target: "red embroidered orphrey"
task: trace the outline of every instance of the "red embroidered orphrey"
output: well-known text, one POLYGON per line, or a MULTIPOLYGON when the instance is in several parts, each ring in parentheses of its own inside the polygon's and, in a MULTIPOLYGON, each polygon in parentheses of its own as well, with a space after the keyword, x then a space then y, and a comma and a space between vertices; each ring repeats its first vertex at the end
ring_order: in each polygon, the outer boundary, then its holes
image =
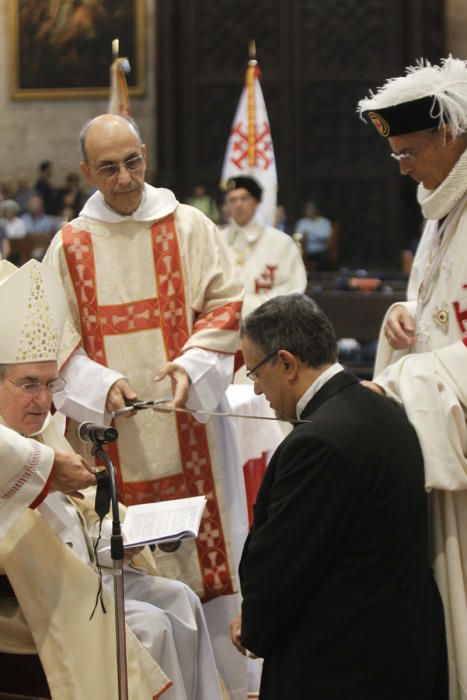
MULTIPOLYGON (((91 235, 88 231, 75 229, 70 224, 62 230, 63 246, 78 305, 81 320, 83 344, 88 356, 106 366, 105 336, 157 328, 161 329, 168 362, 177 357, 189 336, 183 280, 182 264, 173 214, 151 226, 152 249, 159 297, 123 304, 102 306, 98 304, 94 253, 91 235)), ((123 483, 117 442, 107 446, 117 473, 117 482, 120 500, 127 505, 182 497, 206 495, 207 502, 196 543, 204 589, 203 601, 233 592, 222 522, 220 515, 205 426, 187 414, 176 414, 182 469, 182 474, 147 481, 123 483)), ((241 304, 235 302, 198 317, 193 330, 209 327, 229 329, 238 328, 241 304)))

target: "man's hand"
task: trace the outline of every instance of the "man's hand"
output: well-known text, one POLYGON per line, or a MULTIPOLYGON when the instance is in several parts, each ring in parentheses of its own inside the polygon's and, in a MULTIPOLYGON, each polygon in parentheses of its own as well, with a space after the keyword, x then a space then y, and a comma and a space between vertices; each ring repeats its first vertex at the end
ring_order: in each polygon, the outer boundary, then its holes
POLYGON ((159 382, 167 376, 170 376, 174 398, 170 405, 177 407, 185 407, 188 397, 191 381, 188 374, 183 367, 174 363, 168 363, 154 379, 154 381, 159 382))
POLYGON ((404 306, 397 305, 390 314, 384 328, 384 333, 389 344, 396 350, 409 348, 415 342, 415 326, 413 317, 408 312, 404 306))
POLYGON ((60 491, 68 495, 83 499, 83 497, 79 490, 96 484, 96 478, 81 456, 72 452, 64 452, 56 451, 52 470, 52 474, 50 482, 50 491, 60 491))
POLYGON ((366 380, 361 380, 360 384, 380 395, 385 396, 386 394, 385 390, 379 385, 374 382, 366 380))
POLYGON ((136 547, 126 548, 124 550, 124 563, 128 565, 129 564, 131 563, 132 558, 136 556, 141 553, 144 549, 144 546, 134 546, 136 547))
POLYGON ((107 395, 106 404, 106 411, 111 414, 115 411, 126 406, 125 399, 132 400, 136 400, 138 397, 136 393, 125 379, 122 378, 116 381, 110 388, 107 395))
POLYGON ((239 615, 230 623, 231 639, 232 643, 241 654, 246 655, 246 649, 242 646, 241 641, 241 615, 239 615))

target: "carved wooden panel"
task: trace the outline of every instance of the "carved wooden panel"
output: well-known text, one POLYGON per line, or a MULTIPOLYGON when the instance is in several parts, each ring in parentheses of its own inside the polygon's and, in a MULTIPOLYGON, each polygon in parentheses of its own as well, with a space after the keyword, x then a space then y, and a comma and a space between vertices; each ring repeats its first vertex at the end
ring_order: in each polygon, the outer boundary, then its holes
POLYGON ((436 60, 443 54, 443 5, 437 0, 309 0, 195 0, 158 0, 158 17, 159 171, 158 182, 172 187, 182 199, 195 182, 205 182, 213 196, 217 194, 225 146, 242 87, 248 58, 248 40, 255 38, 262 75, 262 85, 271 125, 279 178, 279 199, 285 206, 291 223, 298 219, 305 199, 316 199, 323 213, 340 222, 342 262, 354 265, 387 267, 399 265, 400 251, 420 228, 420 217, 412 183, 401 179, 397 165, 388 156, 388 144, 370 127, 360 121, 355 111, 358 100, 391 76, 398 75, 420 55, 436 60))

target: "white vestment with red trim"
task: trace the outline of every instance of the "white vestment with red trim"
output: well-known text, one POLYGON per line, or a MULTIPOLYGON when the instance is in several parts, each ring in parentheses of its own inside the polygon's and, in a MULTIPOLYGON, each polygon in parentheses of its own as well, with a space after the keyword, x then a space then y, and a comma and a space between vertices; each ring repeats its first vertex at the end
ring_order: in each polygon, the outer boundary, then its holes
POLYGON ((4 536, 17 519, 33 502, 45 488, 52 468, 54 453, 50 448, 35 441, 23 437, 4 426, 0 424, 0 461, 1 467, 0 490, 0 538, 4 536))
POLYGON ((307 275, 301 254, 292 238, 285 233, 269 226, 265 226, 253 220, 246 225, 241 227, 234 223, 220 231, 238 266, 241 279, 245 287, 245 298, 243 306, 243 313, 244 317, 266 301, 278 295, 305 292, 307 285, 307 275))
MULTIPOLYGON (((175 361, 186 368, 193 382, 190 399, 206 410, 225 406, 224 390, 231 376, 225 369, 226 362, 233 366, 233 354, 237 348, 242 291, 216 227, 198 210, 177 203, 172 193, 146 185, 142 204, 131 217, 122 217, 108 207, 98 191, 92 196, 79 216, 56 235, 44 261, 58 270, 66 288, 71 318, 64 336, 64 356, 69 356, 81 341, 86 355, 74 353, 64 370, 68 383, 66 395, 57 398, 60 410, 78 420, 102 418, 108 387, 120 376, 125 376, 141 398, 156 398, 172 394, 170 379, 154 384, 153 378, 166 362, 175 361)), ((247 527, 245 496, 233 425, 230 419, 211 420, 204 424, 189 415, 142 411, 132 418, 116 419, 120 439, 108 449, 117 470, 120 501, 129 504, 204 494, 208 500, 197 540, 184 541, 176 554, 157 553, 156 562, 160 574, 186 582, 206 601, 213 601, 204 609, 212 635, 212 625, 221 627, 214 643, 218 668, 234 698, 243 694, 242 658, 227 645, 228 619, 237 609, 237 565, 247 527), (224 664, 218 652, 228 659, 224 664)), ((86 451, 74 439, 75 430, 71 426, 70 440, 82 454, 86 451)))
POLYGON ((424 456, 426 489, 430 491, 431 519, 431 554, 436 580, 443 599, 448 641, 451 700, 467 700, 467 254, 467 153, 465 151, 448 176, 435 191, 419 189, 423 212, 428 219, 415 259, 408 290, 408 301, 403 303, 416 322, 416 339, 410 350, 392 350, 384 336, 384 327, 392 306, 388 311, 382 325, 375 368, 375 381, 385 389, 387 395, 403 404, 409 419, 416 429, 424 456))

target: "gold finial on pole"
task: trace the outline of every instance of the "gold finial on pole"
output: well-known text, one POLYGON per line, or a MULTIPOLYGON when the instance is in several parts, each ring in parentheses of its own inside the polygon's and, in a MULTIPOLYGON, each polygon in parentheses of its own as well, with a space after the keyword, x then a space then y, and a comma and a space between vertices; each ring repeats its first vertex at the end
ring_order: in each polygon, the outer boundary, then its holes
POLYGON ((256 43, 254 39, 251 39, 249 43, 249 65, 257 65, 256 54, 256 43))
POLYGON ((119 55, 119 39, 117 38, 113 40, 112 41, 112 51, 113 59, 117 59, 119 55))

